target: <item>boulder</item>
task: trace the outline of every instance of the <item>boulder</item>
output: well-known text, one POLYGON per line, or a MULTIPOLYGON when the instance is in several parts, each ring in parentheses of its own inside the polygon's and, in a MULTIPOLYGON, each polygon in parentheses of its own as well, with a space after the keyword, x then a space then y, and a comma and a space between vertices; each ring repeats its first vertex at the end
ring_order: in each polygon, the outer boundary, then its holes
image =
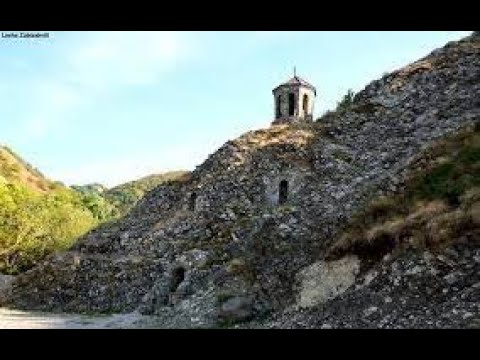
POLYGON ((355 256, 348 256, 339 260, 333 261, 319 261, 303 269, 297 276, 299 284, 297 306, 305 308, 312 307, 323 303, 336 297, 344 292, 355 283, 356 276, 360 269, 360 260, 355 256))
POLYGON ((2 300, 8 291, 11 287, 11 285, 13 282, 15 278, 15 276, 9 275, 4 275, 0 274, 0 302, 4 301, 2 300))

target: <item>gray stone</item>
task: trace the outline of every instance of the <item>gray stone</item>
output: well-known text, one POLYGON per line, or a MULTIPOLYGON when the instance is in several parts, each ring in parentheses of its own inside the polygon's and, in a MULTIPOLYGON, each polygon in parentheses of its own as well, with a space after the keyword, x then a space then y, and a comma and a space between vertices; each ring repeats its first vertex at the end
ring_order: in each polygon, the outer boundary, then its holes
POLYGON ((221 305, 219 313, 219 317, 225 320, 232 321, 243 321, 249 319, 253 314, 253 302, 252 298, 248 297, 241 296, 237 296, 229 299, 222 304, 221 305))
POLYGON ((9 275, 4 275, 0 274, 0 300, 3 299, 4 296, 6 296, 8 291, 10 290, 11 286, 15 279, 15 276, 9 275))
POLYGON ((315 263, 301 271, 297 276, 299 284, 297 305, 301 308, 316 306, 336 297, 346 291, 355 282, 355 278, 359 271, 360 263, 359 259, 354 256, 349 256, 336 261, 328 262, 321 261, 315 263))

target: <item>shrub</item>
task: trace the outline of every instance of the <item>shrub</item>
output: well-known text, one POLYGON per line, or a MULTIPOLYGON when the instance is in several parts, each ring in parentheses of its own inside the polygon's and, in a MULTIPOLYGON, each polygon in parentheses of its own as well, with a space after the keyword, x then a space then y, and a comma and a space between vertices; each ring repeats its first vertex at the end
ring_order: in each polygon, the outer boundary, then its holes
POLYGON ((342 112, 349 110, 352 107, 355 93, 350 88, 347 92, 340 101, 340 102, 337 103, 337 111, 342 112))
POLYGON ((76 239, 97 224, 91 212, 82 205, 74 192, 65 190, 46 194, 39 194, 22 185, 7 183, 0 183, 0 272, 14 274, 27 270, 53 252, 66 249, 72 245, 76 239))

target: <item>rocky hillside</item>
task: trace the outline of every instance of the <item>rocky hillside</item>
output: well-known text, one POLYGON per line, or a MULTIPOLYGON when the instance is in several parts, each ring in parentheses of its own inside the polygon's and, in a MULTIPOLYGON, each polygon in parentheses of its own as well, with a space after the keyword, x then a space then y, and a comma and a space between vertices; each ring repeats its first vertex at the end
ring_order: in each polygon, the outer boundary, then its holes
MULTIPOLYGON (((353 286, 365 266, 356 254, 344 254, 334 265, 321 263, 342 232, 373 199, 406 189, 412 166, 420 154, 445 137, 470 128, 480 121, 480 42, 478 37, 472 36, 459 41, 450 43, 414 63, 373 82, 356 95, 350 107, 324 117, 314 124, 298 126, 277 126, 248 133, 222 146, 188 177, 166 183, 149 192, 125 218, 98 228, 81 239, 70 251, 54 256, 16 280, 5 303, 22 308, 71 311, 116 312, 138 311, 159 316, 164 327, 188 327, 213 326, 266 317, 299 307, 319 306, 318 298, 328 301, 331 292, 340 294, 353 286), (318 274, 330 273, 334 288, 311 297, 308 285, 317 290, 318 274), (299 288, 298 281, 308 284, 299 288)), ((409 267, 398 266, 393 274, 401 277, 401 292, 410 284, 405 276, 409 267)), ((387 276, 372 282, 372 286, 382 287, 387 276)), ((314 317, 309 323, 315 326, 328 322, 314 317)), ((288 326, 288 321, 279 319, 278 326, 288 326)), ((471 258, 476 262, 475 252, 469 249, 471 258)), ((355 304, 353 298, 344 304, 355 304)))
POLYGON ((421 153, 411 165, 406 187, 397 193, 375 199, 364 209, 354 216, 350 224, 336 239, 329 248, 323 259, 302 270, 297 276, 297 303, 272 319, 248 324, 249 327, 325 328, 364 327, 404 328, 417 327, 480 328, 480 215, 480 123, 475 127, 465 129, 454 136, 447 137, 421 153))

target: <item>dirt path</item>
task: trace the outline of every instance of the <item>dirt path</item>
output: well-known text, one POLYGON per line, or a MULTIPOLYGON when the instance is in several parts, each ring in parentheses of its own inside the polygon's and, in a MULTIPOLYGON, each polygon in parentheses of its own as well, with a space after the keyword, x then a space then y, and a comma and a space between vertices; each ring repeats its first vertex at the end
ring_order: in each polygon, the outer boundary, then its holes
POLYGON ((70 314, 58 314, 37 312, 21 311, 4 308, 0 308, 0 329, 46 329, 50 328, 69 329, 82 329, 129 328, 142 328, 155 327, 155 319, 135 313, 110 315, 104 316, 93 316, 70 314))

